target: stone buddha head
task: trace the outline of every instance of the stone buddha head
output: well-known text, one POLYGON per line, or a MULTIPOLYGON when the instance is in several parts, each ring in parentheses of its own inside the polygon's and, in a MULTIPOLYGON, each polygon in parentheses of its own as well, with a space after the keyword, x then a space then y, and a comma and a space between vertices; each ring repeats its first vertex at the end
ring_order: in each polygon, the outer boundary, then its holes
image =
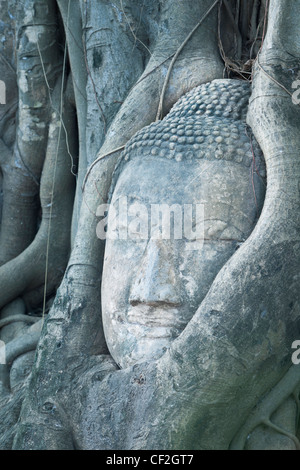
POLYGON ((125 368, 138 362, 158 359, 183 330, 205 297, 217 273, 252 232, 263 205, 265 188, 265 168, 262 154, 245 122, 250 91, 249 83, 237 80, 217 80, 196 88, 182 98, 162 121, 154 123, 138 132, 128 143, 115 170, 110 196, 102 286, 102 313, 105 336, 110 353, 120 367, 125 368))

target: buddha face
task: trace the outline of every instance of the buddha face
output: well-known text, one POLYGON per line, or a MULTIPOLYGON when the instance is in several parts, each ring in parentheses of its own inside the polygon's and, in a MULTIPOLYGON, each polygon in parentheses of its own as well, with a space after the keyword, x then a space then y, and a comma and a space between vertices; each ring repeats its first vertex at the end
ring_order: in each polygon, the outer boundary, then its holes
POLYGON ((200 305, 220 269, 252 231, 257 214, 257 205, 263 202, 263 188, 258 178, 252 180, 250 169, 236 163, 224 161, 178 161, 148 156, 144 158, 138 157, 127 163, 118 180, 112 198, 108 218, 108 230, 118 227, 118 232, 113 232, 116 236, 108 236, 106 243, 102 287, 102 313, 105 336, 110 353, 120 367, 125 368, 138 362, 157 359, 164 353, 174 339, 181 333, 200 305), (152 209, 163 204, 167 207, 182 208, 183 222, 186 208, 193 208, 186 220, 192 217, 189 228, 183 227, 181 231, 176 230, 176 220, 173 216, 174 227, 166 234, 157 226, 158 219, 151 220, 152 209), (122 201, 127 203, 127 221, 119 210, 122 201), (141 224, 135 223, 137 213, 141 224), (147 216, 145 221, 145 207, 147 216))

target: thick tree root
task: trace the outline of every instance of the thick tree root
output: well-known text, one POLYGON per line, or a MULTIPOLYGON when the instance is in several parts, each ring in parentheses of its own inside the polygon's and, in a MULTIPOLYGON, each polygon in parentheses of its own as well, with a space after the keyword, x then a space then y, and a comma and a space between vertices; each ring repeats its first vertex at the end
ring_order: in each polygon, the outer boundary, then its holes
POLYGON ((41 320, 39 325, 35 324, 36 330, 28 332, 16 339, 7 344, 6 349, 6 361, 8 365, 11 365, 14 361, 16 359, 20 356, 30 351, 34 351, 36 349, 40 336, 42 322, 41 320))
POLYGON ((11 392, 10 387, 10 369, 14 361, 19 357, 29 352, 36 350, 37 345, 40 338, 41 331, 43 324, 43 320, 40 320, 28 328, 27 332, 12 340, 8 342, 5 346, 5 364, 0 365, 0 391, 2 386, 3 391, 0 395, 1 399, 3 397, 3 393, 8 396, 11 392))
MULTIPOLYGON (((54 106, 51 123, 49 129, 47 152, 41 180, 40 198, 42 209, 42 220, 38 233, 30 246, 17 257, 0 267, 0 283, 2 288, 0 296, 0 308, 9 302, 25 293, 44 285, 45 281, 47 285, 44 292, 45 296, 53 292, 62 277, 68 260, 70 245, 70 229, 72 213, 74 189, 74 178, 71 172, 72 162, 70 158, 66 132, 70 135, 74 135, 75 120, 73 112, 66 103, 62 118, 59 111, 61 98, 61 79, 57 85, 52 99, 54 106), (63 118, 64 128, 61 121, 63 118)), ((39 301, 41 303, 43 299, 42 289, 39 301)))
POLYGON ((43 167, 47 145, 49 119, 51 115, 50 98, 50 87, 53 87, 58 77, 61 73, 62 62, 57 41, 57 22, 55 0, 42 0, 36 9, 34 0, 27 0, 18 6, 17 26, 18 30, 17 59, 17 69, 19 96, 18 127, 14 150, 1 166, 3 174, 3 203, 0 242, 0 265, 4 264, 17 256, 24 251, 33 240, 36 234, 39 203, 38 199, 40 179, 43 167))
POLYGON ((23 322, 29 324, 33 324, 40 320, 40 318, 26 315, 17 314, 7 318, 0 320, 0 328, 11 324, 12 323, 19 322, 23 322))

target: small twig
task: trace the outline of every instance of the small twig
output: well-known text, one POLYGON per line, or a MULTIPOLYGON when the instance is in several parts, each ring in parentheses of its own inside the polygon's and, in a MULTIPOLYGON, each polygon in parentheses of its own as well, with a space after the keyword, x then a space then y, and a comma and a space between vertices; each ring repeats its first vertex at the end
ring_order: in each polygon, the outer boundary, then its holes
POLYGON ((88 169, 84 179, 82 187, 82 191, 84 191, 86 183, 86 182, 91 171, 96 164, 100 161, 106 157, 118 152, 125 149, 125 145, 108 152, 103 155, 101 155, 92 163, 88 169))
POLYGON ((160 120, 162 118, 163 104, 166 91, 172 70, 175 63, 178 57, 182 51, 185 46, 191 38, 196 31, 200 26, 213 9, 220 1, 221 0, 216 0, 206 12, 202 17, 201 19, 189 34, 181 45, 177 50, 171 62, 165 79, 160 98, 159 105, 156 117, 156 121, 160 120))
POLYGON ((237 23, 236 22, 231 9, 228 3, 228 0, 223 0, 223 2, 227 11, 229 18, 232 24, 236 35, 236 39, 237 47, 236 52, 239 60, 240 58, 241 60, 242 46, 242 37, 237 23))
POLYGON ((92 216, 96 218, 97 218, 97 216, 95 212, 90 208, 86 200, 85 193, 83 193, 83 202, 92 216))
MULTIPOLYGON (((261 174, 260 174, 256 164, 256 157, 254 152, 253 143, 252 137, 248 135, 247 128, 246 127, 245 132, 250 142, 252 154, 253 160, 252 167, 254 171, 255 168, 255 172, 261 180, 264 186, 266 187, 266 184, 261 174)), ((252 173, 253 175, 253 172, 252 173)))
POLYGON ((175 54, 173 54, 169 56, 159 64, 152 69, 146 74, 141 77, 135 84, 134 87, 135 87, 140 83, 146 78, 163 65, 169 60, 173 58, 175 54))
MULTIPOLYGON (((299 393, 300 379, 299 369, 297 365, 292 365, 290 368, 274 387, 263 397, 250 414, 245 422, 234 438, 230 445, 230 450, 244 450, 248 436, 260 425, 264 424, 274 429, 281 434, 287 435, 285 430, 275 425, 270 421, 273 414, 289 397, 299 393)), ((292 433, 288 435, 295 443, 298 447, 299 443, 295 441, 295 437, 292 433)))
POLYGON ((278 86, 282 89, 291 97, 294 95, 284 86, 284 85, 279 82, 266 71, 261 64, 259 60, 259 57, 261 53, 263 44, 264 42, 266 31, 266 27, 268 15, 269 4, 269 0, 267 0, 266 3, 266 8, 264 20, 264 25, 263 29, 262 42, 260 49, 257 55, 256 62, 261 71, 272 81, 278 86))
POLYGON ((125 19, 135 40, 136 43, 137 41, 146 49, 150 56, 152 55, 151 52, 147 46, 136 36, 128 18, 124 9, 123 2, 123 0, 120 0, 121 6, 122 11, 125 17, 125 19))
MULTIPOLYGON (((290 96, 292 97, 293 95, 284 85, 279 82, 266 71, 260 63, 259 60, 259 53, 257 56, 257 64, 264 74, 271 80, 281 88, 290 96)), ((300 105, 298 104, 297 104, 298 106, 300 105)))
POLYGON ((268 427, 269 427, 280 434, 285 436, 292 440, 294 443, 297 450, 300 450, 300 443, 297 437, 293 434, 287 431, 281 427, 273 423, 270 419, 267 419, 263 421, 263 424, 268 427))
POLYGON ((251 46, 249 56, 250 56, 250 60, 252 59, 253 51, 255 46, 257 42, 259 37, 259 33, 261 29, 263 21, 262 19, 259 24, 257 28, 255 37, 251 46))
MULTIPOLYGON (((238 75, 244 80, 249 80, 253 72, 248 71, 247 68, 249 61, 245 63, 241 61, 231 59, 226 56, 222 42, 221 35, 221 9, 222 3, 219 7, 218 24, 218 42, 219 46, 220 54, 225 65, 224 71, 226 70, 229 78, 231 73, 228 72, 232 72, 238 75)), ((232 19, 236 25, 233 17, 232 19)), ((240 38, 242 40, 241 35, 240 38)), ((228 7, 229 9, 229 4, 228 7)))
POLYGON ((255 203, 256 208, 257 216, 259 215, 259 211, 256 194, 254 180, 254 167, 255 169, 257 174, 259 174, 257 170, 255 159, 255 156, 253 146, 252 138, 248 135, 247 131, 247 127, 245 130, 245 132, 247 137, 249 138, 250 142, 251 149, 252 155, 251 175, 251 179, 252 187, 255 203))

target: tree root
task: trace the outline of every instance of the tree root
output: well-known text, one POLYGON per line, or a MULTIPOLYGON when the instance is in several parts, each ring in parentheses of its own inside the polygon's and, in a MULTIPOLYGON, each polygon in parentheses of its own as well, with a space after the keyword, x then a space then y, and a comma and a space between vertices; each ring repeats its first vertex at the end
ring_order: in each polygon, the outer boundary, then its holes
MULTIPOLYGON (((300 225, 299 208, 299 176, 300 172, 299 155, 300 144, 299 133, 300 116, 298 107, 292 104, 291 94, 284 84, 292 84, 295 72, 300 67, 299 56, 299 1, 287 4, 282 0, 274 0, 270 3, 269 26, 259 58, 256 63, 252 94, 249 107, 247 120, 264 153, 267 166, 268 187, 263 212, 253 234, 258 239, 260 230, 263 229, 263 222, 270 225, 269 232, 260 236, 274 245, 288 241, 295 246, 295 254, 291 253, 285 262, 289 267, 288 276, 292 277, 293 269, 296 274, 299 263, 299 229, 300 225)), ((300 450, 300 443, 296 436, 279 424, 272 422, 272 416, 290 396, 294 397, 299 412, 300 368, 294 364, 283 377, 256 407, 230 445, 232 449, 244 449, 247 438, 258 426, 263 425, 292 440, 296 448, 300 450)), ((281 338, 282 345, 287 339, 288 331, 294 331, 290 324, 299 318, 299 306, 298 302, 299 280, 294 273, 293 281, 288 281, 285 296, 292 299, 292 315, 287 314, 288 306, 282 310, 286 334, 281 338)), ((276 289, 277 298, 281 288, 276 289)), ((284 276, 279 282, 284 284, 284 276)), ((279 306, 272 311, 279 311, 279 306)), ((285 247, 284 254, 289 253, 285 247)), ((268 280, 262 284, 266 287, 268 280)), ((275 274, 273 269, 270 276, 275 274)), ((267 251, 264 256, 267 260, 267 251)))
POLYGON ((188 35, 177 50, 170 63, 167 74, 165 78, 163 87, 160 96, 158 110, 156 116, 156 121, 161 120, 163 116, 163 110, 164 100, 166 92, 174 65, 180 54, 186 45, 193 35, 202 24, 205 19, 221 0, 215 0, 213 4, 209 7, 200 20, 188 35))
POLYGON ((29 324, 33 324, 39 321, 40 319, 39 317, 35 317, 27 315, 17 314, 10 317, 5 318, 0 320, 0 329, 15 322, 23 322, 29 324))
POLYGON ((40 331, 30 331, 13 340, 6 345, 6 362, 8 365, 12 364, 14 360, 21 355, 36 349, 40 336, 40 331))
MULTIPOLYGON (((18 256, 4 265, 0 269, 0 283, 2 288, 0 296, 0 309, 12 300, 31 290, 36 289, 44 284, 47 270, 47 285, 45 289, 46 295, 50 294, 57 286, 62 277, 68 260, 70 245, 70 230, 72 213, 74 189, 74 179, 71 173, 71 162, 69 157, 66 131, 62 130, 61 113, 57 111, 53 111, 49 132, 47 151, 41 181, 40 196, 42 211, 42 221, 38 232, 34 240, 29 247, 18 256)), ((64 126, 69 135, 74 135, 75 119, 73 111, 66 103, 63 116, 64 126)), ((55 109, 59 109, 61 97, 61 80, 59 80, 52 99, 55 109)), ((38 300, 43 301, 43 297, 38 300)))
POLYGON ((291 396, 296 398, 297 407, 299 412, 299 400, 298 400, 300 389, 300 371, 299 366, 293 365, 275 387, 263 398, 253 411, 233 440, 230 446, 230 450, 243 450, 245 446, 248 436, 259 426, 263 424, 279 433, 288 437, 293 441, 297 449, 300 450, 300 443, 297 437, 281 427, 274 424, 271 420, 272 416, 280 406, 286 400, 291 396))
POLYGON ((54 85, 61 70, 61 60, 58 46, 56 42, 57 33, 55 1, 41 0, 39 10, 34 9, 34 0, 26 0, 18 8, 17 26, 18 30, 17 59, 17 69, 19 97, 18 125, 15 146, 10 158, 2 165, 3 179, 3 204, 0 240, 0 265, 3 265, 23 252, 34 239, 37 229, 39 183, 44 161, 48 135, 48 126, 50 118, 50 92, 49 87, 54 85), (44 67, 41 63, 41 58, 47 65, 47 77, 44 73, 44 67))

